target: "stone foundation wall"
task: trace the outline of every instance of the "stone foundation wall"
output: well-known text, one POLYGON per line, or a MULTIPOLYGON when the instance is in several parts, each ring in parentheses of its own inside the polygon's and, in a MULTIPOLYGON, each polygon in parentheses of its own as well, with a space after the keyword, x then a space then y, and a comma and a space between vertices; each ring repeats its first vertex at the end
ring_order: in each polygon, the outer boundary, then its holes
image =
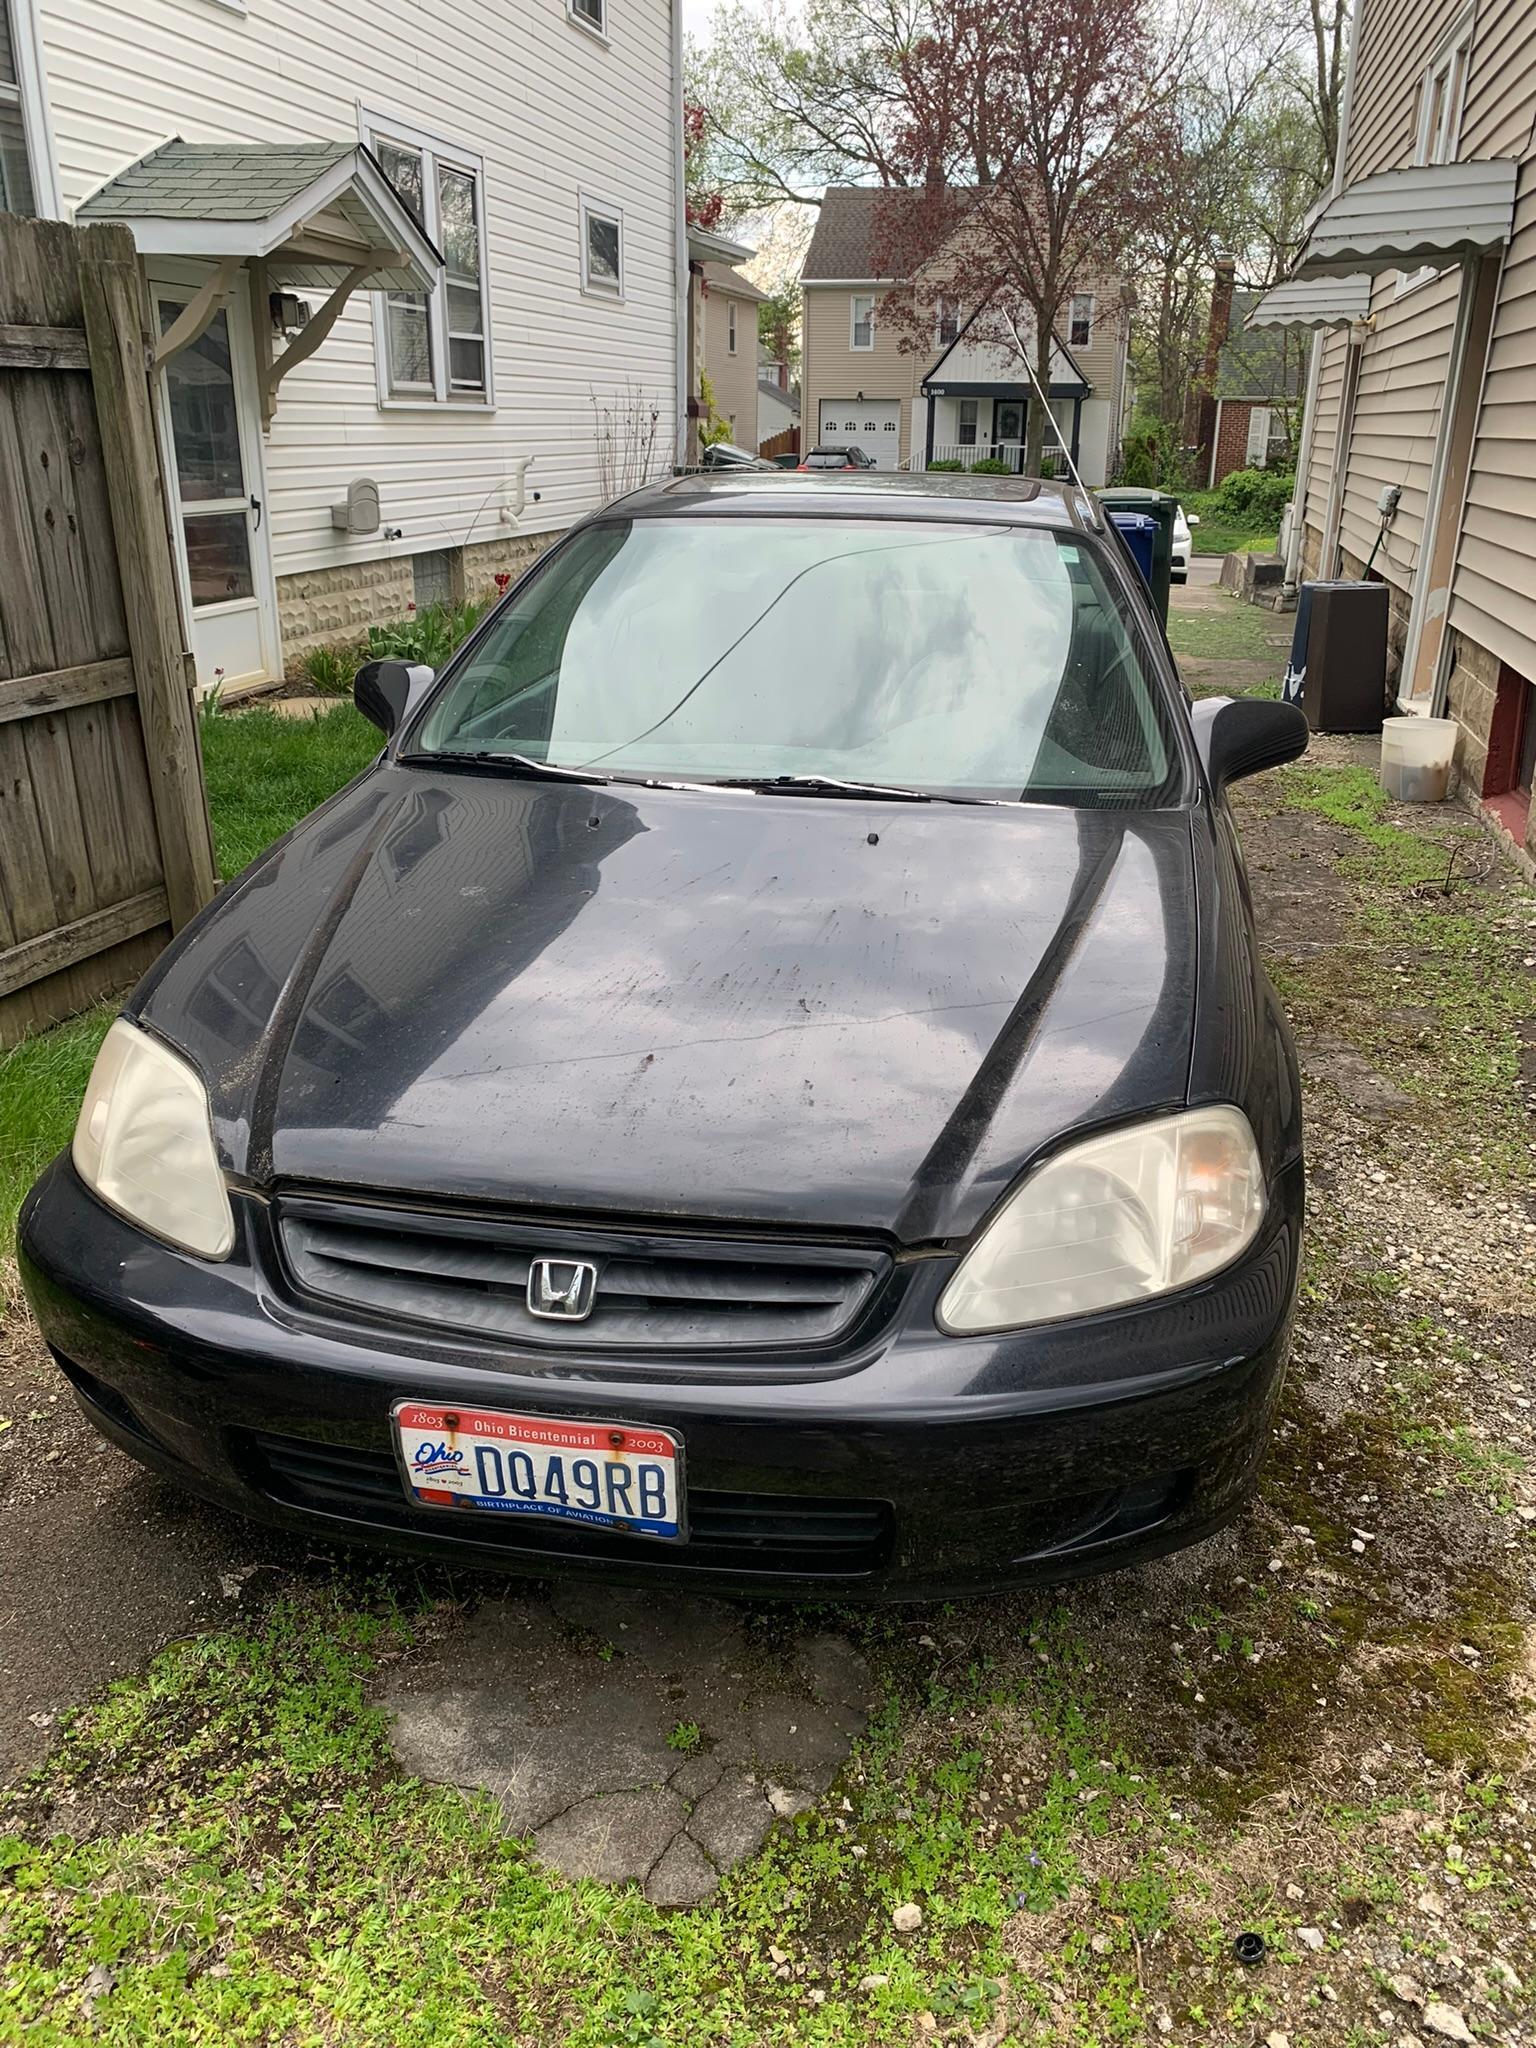
POLYGON ((1300 563, 1300 578, 1304 581, 1317 579, 1321 551, 1322 537, 1320 529, 1304 524, 1300 563))
POLYGON ((1488 744, 1500 671, 1499 659, 1452 627, 1452 665, 1447 694, 1446 715, 1456 719, 1461 729, 1457 738, 1456 765, 1459 784, 1475 798, 1481 795, 1488 755, 1488 744))
MULTIPOLYGON (((414 599, 412 556, 400 554, 278 577, 277 596, 285 675, 291 680, 298 676, 303 656, 316 647, 353 644, 361 639, 369 626, 404 617, 414 599)), ((558 534, 507 535, 457 551, 461 558, 455 585, 466 599, 479 600, 494 593, 494 576, 501 571, 517 577, 558 534)))

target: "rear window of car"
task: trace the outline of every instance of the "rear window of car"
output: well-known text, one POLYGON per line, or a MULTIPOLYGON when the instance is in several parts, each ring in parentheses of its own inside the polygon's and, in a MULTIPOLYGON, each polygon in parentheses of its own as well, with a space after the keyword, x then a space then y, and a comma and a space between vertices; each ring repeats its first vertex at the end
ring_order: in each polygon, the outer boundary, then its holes
POLYGON ((836 450, 815 450, 807 457, 806 468, 846 468, 854 458, 852 451, 840 449, 836 450))
POLYGON ((1166 802, 1184 783, 1169 697, 1143 656, 1144 641, 1089 544, 1056 530, 912 521, 730 517, 599 521, 574 533, 494 616, 434 695, 406 750, 444 756, 513 754, 596 773, 697 781, 825 776, 942 793, 1086 804, 1166 802))

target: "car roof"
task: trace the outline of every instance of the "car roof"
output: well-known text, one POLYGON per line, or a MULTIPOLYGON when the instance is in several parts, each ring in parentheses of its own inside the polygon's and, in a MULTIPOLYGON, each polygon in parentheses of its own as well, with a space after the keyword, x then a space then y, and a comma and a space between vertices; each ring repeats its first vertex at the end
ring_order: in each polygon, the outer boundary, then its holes
POLYGON ((860 471, 811 474, 782 470, 769 474, 742 472, 685 475, 650 484, 613 501, 598 517, 621 512, 625 518, 680 518, 750 516, 850 516, 914 520, 973 521, 1074 530, 1103 531, 1104 521, 1096 501, 1067 481, 941 473, 860 471))

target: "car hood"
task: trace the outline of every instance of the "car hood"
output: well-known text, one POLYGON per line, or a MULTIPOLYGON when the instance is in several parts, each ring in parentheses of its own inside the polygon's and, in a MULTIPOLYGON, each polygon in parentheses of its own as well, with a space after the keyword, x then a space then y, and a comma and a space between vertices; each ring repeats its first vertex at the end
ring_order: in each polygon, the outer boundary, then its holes
POLYGON ((1189 1073, 1196 948, 1190 820, 1188 813, 979 806, 560 784, 380 763, 249 870, 180 939, 140 991, 144 1021, 191 1056, 209 1081, 217 1138, 230 1171, 262 1184, 301 1182, 572 1210, 881 1231, 910 1244, 967 1233, 1038 1148, 1077 1123, 1182 1103, 1189 1073))

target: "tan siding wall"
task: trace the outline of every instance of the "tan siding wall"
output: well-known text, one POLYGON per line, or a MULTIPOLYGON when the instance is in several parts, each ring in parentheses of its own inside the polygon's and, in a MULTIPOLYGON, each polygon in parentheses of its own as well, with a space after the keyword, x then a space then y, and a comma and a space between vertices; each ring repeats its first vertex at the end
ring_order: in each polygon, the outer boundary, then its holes
POLYGON ((736 298, 712 284, 705 302, 705 367, 713 388, 718 415, 734 420, 731 438, 755 452, 757 447, 757 302, 736 298), (737 354, 729 354, 729 308, 734 303, 737 313, 737 354))
POLYGON ((1526 163, 1517 200, 1515 228, 1501 282, 1450 611, 1451 624, 1504 659, 1530 680, 1536 680, 1536 163, 1526 163))
POLYGON ((910 455, 911 401, 932 358, 900 352, 893 333, 882 332, 877 310, 872 351, 854 351, 849 347, 852 291, 847 287, 811 285, 805 287, 802 329, 802 448, 814 447, 822 399, 848 399, 861 391, 871 399, 902 399, 900 426, 900 458, 910 455))
POLYGON ((1411 162, 1417 112, 1417 85, 1432 51, 1463 10, 1461 0, 1362 0, 1365 10, 1361 25, 1346 172, 1350 181, 1411 162))
POLYGON ((1322 535, 1333 474, 1340 407, 1348 342, 1344 333, 1331 329, 1326 338, 1317 394, 1312 452, 1308 474, 1304 522, 1322 535))
POLYGON ((1527 155, 1536 105, 1536 19, 1532 16, 1530 0, 1483 0, 1479 7, 1474 34, 1471 70, 1462 118, 1460 154, 1464 159, 1527 155))
POLYGON ((1376 501, 1383 487, 1401 485, 1403 493, 1397 516, 1377 557, 1377 567, 1390 583, 1409 588, 1423 532, 1429 480, 1460 285, 1460 271, 1455 267, 1396 301, 1394 273, 1378 277, 1371 301, 1377 325, 1362 361, 1344 498, 1341 540, 1354 553, 1368 558, 1378 531, 1376 501))

